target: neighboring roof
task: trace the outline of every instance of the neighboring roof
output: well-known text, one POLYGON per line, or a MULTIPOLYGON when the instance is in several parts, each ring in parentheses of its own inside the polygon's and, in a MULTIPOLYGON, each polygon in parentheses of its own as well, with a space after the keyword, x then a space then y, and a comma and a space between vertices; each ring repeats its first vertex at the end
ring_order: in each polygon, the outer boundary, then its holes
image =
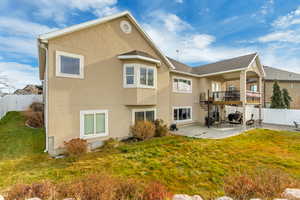
POLYGON ((193 69, 193 72, 200 75, 210 74, 222 72, 232 71, 242 69, 244 69, 248 67, 257 55, 257 53, 253 53, 253 54, 246 55, 229 59, 213 63, 200 66, 193 69))
POLYGON ((264 66, 265 71, 266 75, 265 80, 271 80, 288 81, 300 81, 300 74, 283 70, 280 69, 267 66, 264 66))
POLYGON ((202 76, 210 74, 220 73, 236 71, 244 69, 248 67, 255 58, 257 56, 257 52, 252 54, 246 55, 221 61, 196 67, 191 67, 173 59, 168 57, 169 60, 171 61, 175 68, 175 71, 180 72, 192 74, 200 76, 202 76))
MULTIPOLYGON (((38 38, 38 46, 41 42, 46 43, 47 43, 49 39, 55 38, 64 35, 69 34, 73 32, 88 28, 94 26, 113 20, 122 17, 126 16, 137 29, 144 37, 152 47, 162 58, 165 63, 172 69, 174 69, 174 68, 173 64, 169 61, 158 47, 157 47, 149 36, 142 28, 138 23, 133 16, 129 11, 125 11, 117 14, 102 18, 75 25, 59 30, 44 34, 40 35, 38 38)), ((42 57, 45 52, 44 53, 40 45, 38 49, 39 53, 39 61, 40 67, 45 67, 45 63, 46 63, 42 57)), ((40 79, 43 79, 43 77, 44 70, 41 70, 43 73, 40 73, 40 79)))

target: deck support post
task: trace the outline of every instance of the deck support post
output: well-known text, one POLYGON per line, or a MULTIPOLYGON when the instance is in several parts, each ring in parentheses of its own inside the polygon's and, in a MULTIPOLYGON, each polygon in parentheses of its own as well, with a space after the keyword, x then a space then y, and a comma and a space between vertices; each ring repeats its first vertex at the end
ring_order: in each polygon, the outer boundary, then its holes
POLYGON ((240 98, 243 109, 243 127, 246 128, 246 116, 247 108, 246 110, 247 98, 247 93, 246 95, 247 87, 247 72, 248 71, 245 70, 241 71, 240 76, 240 98))

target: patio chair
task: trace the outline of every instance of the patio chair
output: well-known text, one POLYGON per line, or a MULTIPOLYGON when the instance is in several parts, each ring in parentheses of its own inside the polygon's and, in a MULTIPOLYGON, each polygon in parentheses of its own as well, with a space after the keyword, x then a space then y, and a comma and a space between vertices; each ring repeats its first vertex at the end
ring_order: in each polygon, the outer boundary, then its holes
POLYGON ((298 122, 294 121, 295 127, 295 129, 296 131, 300 131, 300 124, 298 122))

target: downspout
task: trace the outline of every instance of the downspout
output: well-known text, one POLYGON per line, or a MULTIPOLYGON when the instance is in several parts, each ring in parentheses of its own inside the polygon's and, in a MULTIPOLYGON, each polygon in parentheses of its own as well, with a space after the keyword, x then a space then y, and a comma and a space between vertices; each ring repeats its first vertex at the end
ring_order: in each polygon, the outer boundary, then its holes
POLYGON ((44 152, 48 152, 49 148, 48 133, 48 48, 43 44, 38 41, 39 47, 40 47, 45 50, 45 72, 44 77, 45 91, 43 91, 43 93, 45 97, 45 111, 44 115, 45 121, 45 127, 46 143, 46 147, 44 151, 44 152))

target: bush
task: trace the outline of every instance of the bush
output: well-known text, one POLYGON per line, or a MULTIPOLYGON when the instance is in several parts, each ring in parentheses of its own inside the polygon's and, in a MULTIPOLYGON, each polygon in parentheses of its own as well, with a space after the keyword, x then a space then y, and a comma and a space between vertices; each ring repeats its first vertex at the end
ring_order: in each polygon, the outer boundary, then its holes
POLYGON ((67 154, 73 156, 78 156, 86 153, 87 152, 87 148, 88 146, 87 141, 79 138, 76 138, 64 143, 66 150, 67 154))
POLYGON ((38 102, 33 102, 29 107, 24 113, 24 114, 26 118, 26 124, 31 127, 36 128, 43 128, 44 126, 44 106, 43 104, 38 102))
POLYGON ((43 128, 44 126, 44 116, 43 112, 35 112, 28 110, 29 111, 25 111, 25 116, 27 120, 26 119, 26 124, 31 127, 36 128, 43 128))
POLYGON ((164 121, 160 119, 158 119, 154 121, 155 127, 155 137, 161 137, 168 136, 169 134, 169 130, 167 125, 163 123, 165 122, 164 121))
POLYGON ((156 182, 149 184, 145 189, 143 197, 143 200, 162 200, 171 199, 172 195, 167 189, 164 185, 163 185, 159 183, 156 182))
POLYGON ((70 184, 66 185, 60 185, 58 191, 61 197, 64 198, 72 198, 88 200, 103 200, 101 199, 109 200, 113 200, 115 187, 116 183, 115 182, 111 177, 105 176, 99 176, 94 175, 75 181, 70 184))
POLYGON ((135 137, 141 140, 144 140, 149 139, 155 136, 155 126, 152 122, 148 121, 138 121, 135 125, 131 126, 131 131, 133 135, 133 137, 135 137))
POLYGON ((280 197, 284 189, 291 187, 299 187, 299 183, 298 183, 286 174, 279 171, 265 170, 267 171, 261 171, 257 173, 251 174, 242 174, 238 176, 228 177, 230 178, 225 179, 225 185, 224 189, 227 195, 239 200, 244 200, 252 198, 272 199, 273 198, 280 197))
POLYGON ((8 193, 7 199, 12 200, 23 200, 29 198, 37 197, 46 200, 46 199, 51 200, 70 198, 85 200, 165 200, 171 196, 166 187, 158 183, 152 183, 146 186, 142 183, 134 180, 120 179, 105 175, 92 175, 67 183, 60 184, 55 186, 49 182, 36 183, 29 185, 19 184, 12 187, 8 193))
POLYGON ((34 102, 30 105, 29 109, 34 112, 44 112, 44 104, 39 102, 34 102))
POLYGON ((43 199, 55 199, 56 194, 54 185, 52 183, 45 181, 44 182, 38 183, 34 183, 30 185, 20 184, 13 186, 8 193, 7 198, 9 200, 21 200, 29 198, 37 197, 43 199))

